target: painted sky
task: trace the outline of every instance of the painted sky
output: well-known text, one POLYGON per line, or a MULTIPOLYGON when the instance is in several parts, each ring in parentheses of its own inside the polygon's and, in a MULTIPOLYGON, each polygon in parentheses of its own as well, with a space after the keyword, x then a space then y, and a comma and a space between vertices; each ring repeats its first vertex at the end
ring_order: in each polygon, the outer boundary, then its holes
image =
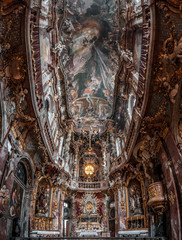
POLYGON ((70 115, 74 118, 89 118, 89 117, 102 119, 110 117, 112 113, 115 83, 115 79, 119 66, 119 43, 120 35, 118 21, 118 16, 117 1, 108 0, 67 0, 66 15, 61 30, 61 40, 65 46, 64 50, 62 52, 62 66, 65 75, 68 110, 70 115))

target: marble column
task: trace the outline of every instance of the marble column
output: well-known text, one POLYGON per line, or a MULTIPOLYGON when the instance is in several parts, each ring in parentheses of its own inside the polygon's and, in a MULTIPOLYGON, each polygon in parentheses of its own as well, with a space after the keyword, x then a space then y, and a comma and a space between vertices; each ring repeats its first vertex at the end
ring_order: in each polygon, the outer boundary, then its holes
POLYGON ((109 224, 108 209, 108 204, 110 197, 105 194, 105 199, 103 200, 104 208, 104 232, 109 232, 109 224))
POLYGON ((107 154, 106 148, 106 144, 107 143, 103 142, 102 147, 103 162, 102 164, 103 166, 103 179, 105 180, 107 176, 107 159, 106 152, 107 154))
POLYGON ((60 232, 60 236, 63 237, 64 223, 64 205, 65 195, 65 191, 61 189, 59 190, 61 190, 60 199, 59 205, 60 219, 60 225, 59 223, 60 230, 59 228, 60 232))
POLYGON ((72 229, 73 231, 71 235, 72 236, 76 235, 76 234, 75 230, 77 226, 76 215, 76 203, 75 194, 73 194, 72 199, 72 222, 73 226, 72 229))
POLYGON ((60 196, 61 190, 57 187, 56 186, 53 190, 53 200, 52 209, 53 225, 53 229, 55 230, 60 229, 60 211, 59 213, 60 209, 58 207, 58 202, 60 202, 60 196))
POLYGON ((115 208, 115 236, 118 236, 118 232, 122 230, 123 230, 122 227, 122 220, 121 222, 122 214, 122 208, 121 201, 122 203, 121 194, 121 188, 122 186, 120 176, 119 178, 116 174, 116 179, 117 177, 114 187, 114 192, 115 208))

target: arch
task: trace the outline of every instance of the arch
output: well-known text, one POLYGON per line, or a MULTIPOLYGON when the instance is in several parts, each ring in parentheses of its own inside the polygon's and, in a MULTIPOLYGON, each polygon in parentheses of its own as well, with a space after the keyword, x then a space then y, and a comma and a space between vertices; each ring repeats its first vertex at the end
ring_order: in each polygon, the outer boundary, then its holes
POLYGON ((9 236, 16 237, 26 237, 28 236, 29 226, 29 221, 30 201, 29 201, 31 194, 31 188, 33 184, 33 173, 31 164, 29 159, 24 157, 21 157, 16 167, 10 198, 10 219, 8 219, 8 225, 12 225, 12 231, 9 236), (28 211, 24 211, 25 208, 28 211))
POLYGON ((22 183, 26 186, 27 182, 27 172, 25 167, 23 163, 20 161, 19 163, 18 161, 16 172, 15 173, 16 177, 18 177, 22 183))
MULTIPOLYGON (((24 184, 26 188, 30 188, 32 187, 34 182, 33 175, 34 170, 33 169, 33 165, 31 159, 30 159, 25 156, 21 156, 21 157, 17 165, 17 167, 22 166, 19 168, 23 169, 21 168, 25 168, 26 173, 27 177, 27 180, 25 184, 24 184)), ((15 171, 15 176, 17 176, 16 172, 15 171)))

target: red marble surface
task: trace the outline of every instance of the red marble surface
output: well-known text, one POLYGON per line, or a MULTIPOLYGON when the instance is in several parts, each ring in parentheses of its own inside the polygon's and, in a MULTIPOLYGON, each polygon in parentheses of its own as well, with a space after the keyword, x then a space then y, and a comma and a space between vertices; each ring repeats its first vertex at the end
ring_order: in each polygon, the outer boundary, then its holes
MULTIPOLYGON (((179 187, 178 182, 176 182, 177 172, 176 166, 176 162, 179 158, 178 152, 175 145, 172 137, 170 133, 166 136, 166 144, 168 147, 168 149, 172 159, 172 164, 170 164, 170 158, 162 146, 160 153, 160 158, 163 172, 166 185, 167 192, 169 203, 170 201, 170 210, 171 232, 171 239, 174 240, 181 240, 181 218, 179 201, 180 195, 179 197, 179 192, 177 188, 179 187)), ((177 179, 179 179, 179 175, 178 177, 177 179)))
MULTIPOLYGON (((7 216, 9 213, 9 201, 6 205, 2 205, 2 209, 0 209, 2 211, 3 215, 4 216, 0 218, 0 239, 4 240, 6 239, 7 231, 7 216)), ((1 148, 0 151, 0 169, 1 173, 0 178, 0 183, 2 183, 2 177, 4 176, 2 176, 5 165, 8 155, 8 150, 5 148, 1 148)), ((11 190, 11 186, 9 182, 6 187, 10 190, 11 190)), ((10 181, 11 183, 11 179, 9 179, 10 181)))
POLYGON ((181 187, 181 192, 180 190, 181 199, 182 197, 182 176, 181 172, 182 166, 182 156, 181 156, 178 148, 171 132, 169 131, 165 139, 165 141, 167 145, 171 158, 173 163, 176 176, 178 183, 178 187, 181 187))

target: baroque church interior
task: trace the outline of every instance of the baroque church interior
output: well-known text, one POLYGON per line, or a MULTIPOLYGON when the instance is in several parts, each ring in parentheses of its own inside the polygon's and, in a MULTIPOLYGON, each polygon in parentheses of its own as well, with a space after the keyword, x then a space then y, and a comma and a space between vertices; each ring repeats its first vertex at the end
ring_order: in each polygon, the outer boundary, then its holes
POLYGON ((121 239, 162 239, 181 240, 182 212, 182 177, 180 173, 182 166, 182 19, 182 0, 7 0, 2 0, 0 10, 0 239, 38 239, 43 236, 49 239, 89 238, 106 239, 114 238, 121 239))

